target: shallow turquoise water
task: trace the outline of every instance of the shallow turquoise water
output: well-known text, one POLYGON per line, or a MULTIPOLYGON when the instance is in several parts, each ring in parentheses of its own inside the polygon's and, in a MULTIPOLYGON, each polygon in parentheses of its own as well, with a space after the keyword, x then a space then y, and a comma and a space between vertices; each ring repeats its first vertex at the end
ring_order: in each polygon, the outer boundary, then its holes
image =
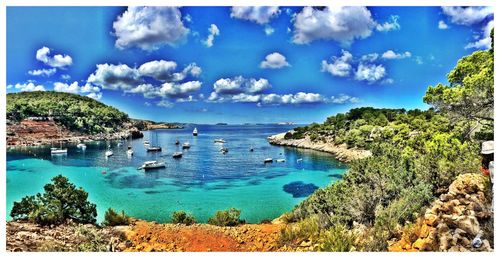
POLYGON ((313 151, 295 149, 268 145, 266 138, 269 135, 288 130, 282 126, 198 126, 201 135, 195 138, 190 135, 192 128, 177 130, 158 130, 152 137, 147 131, 145 138, 128 142, 118 147, 116 142, 110 143, 116 154, 108 159, 104 158, 105 143, 97 143, 89 144, 85 152, 77 150, 75 146, 69 146, 68 156, 50 158, 48 147, 7 151, 7 213, 9 213, 14 201, 19 200, 24 196, 41 192, 44 186, 53 177, 59 174, 65 175, 75 184, 88 192, 90 201, 97 204, 99 222, 103 217, 104 211, 109 207, 121 210, 134 217, 162 222, 169 221, 172 211, 183 210, 193 213, 199 222, 205 221, 218 210, 236 207, 242 211, 241 217, 251 223, 274 218, 291 209, 308 195, 315 187, 324 187, 334 180, 338 180, 346 170, 346 166, 334 160, 330 155, 313 151), (142 162, 151 159, 159 159, 167 162, 167 167, 161 170, 145 173, 136 169, 142 162), (173 143, 177 139, 190 142, 192 146, 179 161, 169 157, 177 148, 173 143), (142 145, 143 139, 150 139, 163 146, 164 151, 159 154, 147 153, 142 145), (213 143, 214 138, 224 138, 227 142, 224 147, 229 148, 229 154, 223 155, 217 150, 221 147, 213 143), (263 161, 266 157, 283 158, 287 162, 264 165, 263 161), (135 153, 134 157, 130 159, 126 157, 125 151, 128 144, 133 146, 135 153), (254 148, 255 152, 248 152, 249 146, 254 148))

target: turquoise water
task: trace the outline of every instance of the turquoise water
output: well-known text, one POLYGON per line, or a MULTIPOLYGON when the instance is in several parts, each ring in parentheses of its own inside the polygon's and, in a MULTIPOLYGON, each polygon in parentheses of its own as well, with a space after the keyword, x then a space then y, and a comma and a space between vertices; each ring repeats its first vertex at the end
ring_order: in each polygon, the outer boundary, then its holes
POLYGON ((68 145, 68 156, 50 157, 50 146, 11 150, 7 151, 7 214, 11 209, 14 201, 19 200, 24 196, 41 192, 44 186, 53 177, 59 174, 65 175, 75 184, 88 192, 90 201, 97 204, 98 214, 98 221, 102 221, 104 212, 109 207, 124 211, 131 216, 143 219, 164 222, 168 222, 173 211, 184 210, 193 213, 199 222, 204 222, 218 210, 236 207, 242 211, 241 217, 251 223, 255 223, 265 219, 272 219, 291 209, 313 191, 316 187, 323 187, 340 178, 346 169, 345 165, 336 161, 330 155, 318 152, 270 145, 266 141, 267 136, 291 129, 285 126, 208 126, 198 125, 199 137, 191 136, 192 127, 176 130, 158 130, 154 133, 145 131, 145 138, 129 141, 118 147, 118 142, 110 142, 115 155, 107 159, 103 155, 108 144, 96 142, 89 144, 86 151, 79 150, 73 145, 68 145), (147 173, 137 169, 144 160, 158 159, 166 162, 166 168, 147 173), (178 160, 171 158, 173 152, 182 150, 173 144, 177 138, 182 142, 189 141, 192 147, 184 152, 183 158, 178 160), (164 148, 161 153, 146 153, 142 140, 151 140, 164 148), (229 151, 225 156, 219 152, 221 145, 212 143, 215 138, 224 138, 229 151), (283 163, 264 164, 263 160, 268 157, 287 160, 283 163), (124 151, 130 143, 135 151, 133 158, 128 158, 124 151), (249 151, 250 147, 254 148, 254 152, 249 151))

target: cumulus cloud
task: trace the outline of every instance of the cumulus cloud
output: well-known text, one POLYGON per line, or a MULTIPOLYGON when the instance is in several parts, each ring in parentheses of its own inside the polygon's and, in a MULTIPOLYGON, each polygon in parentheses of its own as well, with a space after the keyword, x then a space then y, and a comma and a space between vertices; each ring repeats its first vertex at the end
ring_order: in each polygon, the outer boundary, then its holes
POLYGON ((402 59, 411 57, 411 53, 407 51, 402 53, 397 53, 392 50, 388 50, 382 54, 382 58, 385 59, 402 59))
POLYGON ((385 67, 381 65, 371 64, 360 63, 357 68, 354 78, 359 81, 366 81, 370 83, 376 82, 377 81, 381 79, 386 75, 386 71, 385 67))
POLYGON ((342 55, 339 57, 332 57, 332 63, 328 63, 328 61, 326 60, 322 60, 321 65, 322 66, 321 71, 323 72, 327 72, 333 75, 333 76, 346 77, 350 75, 350 70, 351 72, 352 67, 350 63, 351 62, 353 57, 351 53, 347 51, 343 50, 342 51, 342 55))
POLYGON ((166 80, 171 79, 173 75, 172 75, 175 70, 177 66, 176 62, 171 61, 159 60, 155 60, 153 61, 147 62, 141 65, 138 70, 140 74, 140 75, 154 78, 158 80, 166 80))
POLYGON ((164 97, 177 98, 183 98, 187 97, 192 93, 199 90, 201 87, 202 83, 199 81, 188 81, 188 82, 177 84, 179 83, 173 83, 169 82, 162 84, 162 85, 158 92, 160 96, 164 97))
POLYGON ((356 103, 357 103, 360 101, 359 98, 350 96, 345 94, 341 94, 338 96, 332 96, 330 99, 331 102, 335 104, 356 103))
POLYGON ((375 61, 379 58, 379 54, 377 53, 371 53, 369 54, 363 55, 361 58, 362 61, 374 62, 375 61))
POLYGON ((491 42, 490 33, 494 26, 494 21, 492 20, 488 22, 486 26, 484 26, 482 30, 482 34, 479 40, 470 43, 465 46, 466 49, 472 48, 483 49, 487 49, 491 47, 491 42))
POLYGON ((33 76, 44 76, 49 77, 56 73, 56 68, 52 68, 50 69, 41 69, 27 71, 29 72, 27 73, 33 76))
POLYGON ((156 103, 157 106, 167 108, 171 108, 175 105, 174 104, 167 100, 164 100, 164 99, 156 103))
POLYGON ((274 28, 268 25, 266 25, 264 29, 265 34, 268 36, 274 33, 275 29, 274 31, 274 28))
POLYGON ((447 24, 442 20, 440 20, 438 24, 438 28, 442 30, 447 29, 449 28, 447 24))
POLYGON ((259 78, 261 79, 250 78, 248 79, 241 76, 239 76, 232 78, 222 78, 216 81, 213 86, 214 92, 217 94, 235 95, 241 93, 261 93, 267 89, 271 88, 271 85, 267 79, 259 78))
POLYGON ((197 64, 196 63, 192 63, 187 66, 180 72, 174 73, 172 78, 174 82, 175 81, 180 81, 184 80, 187 76, 198 77, 199 77, 202 72, 202 71, 201 67, 197 66, 197 64))
POLYGON ((77 81, 72 82, 74 83, 69 84, 60 82, 56 82, 53 84, 54 88, 54 91, 65 92, 69 93, 85 95, 92 98, 96 99, 100 99, 102 97, 102 93, 100 92, 100 88, 92 85, 88 83, 85 84, 80 86, 77 81))
POLYGON ((260 68, 267 69, 265 68, 273 69, 277 69, 285 67, 290 65, 286 60, 285 56, 277 52, 273 52, 275 53, 268 54, 265 58, 265 60, 260 63, 260 68))
POLYGON ((61 79, 66 80, 72 79, 71 78, 71 76, 67 74, 62 74, 61 77, 61 79))
POLYGON ((48 47, 44 46, 36 51, 36 59, 51 67, 58 68, 64 68, 68 66, 72 65, 73 61, 71 56, 68 55, 58 54, 52 56, 50 55, 51 51, 48 47))
POLYGON ((307 44, 315 40, 334 40, 344 44, 349 45, 354 40, 369 37, 377 23, 372 18, 370 11, 365 7, 327 7, 323 9, 316 9, 312 7, 304 7, 301 12, 296 15, 294 19, 294 29, 293 42, 297 44, 307 44))
POLYGON ((155 50, 166 45, 175 46, 185 41, 187 35, 190 31, 184 25, 182 19, 180 10, 176 7, 160 7, 149 6, 145 7, 130 7, 113 22, 114 35, 116 38, 115 46, 120 49, 135 47, 148 51, 155 50))
POLYGON ((391 15, 389 21, 382 24, 377 24, 376 29, 381 32, 387 32, 393 30, 399 30, 400 28, 400 26, 398 22, 399 16, 395 15, 391 15))
POLYGON ((130 67, 124 64, 116 65, 110 64, 104 63, 106 64, 96 64, 97 70, 88 77, 87 82, 92 83, 101 87, 104 89, 117 90, 128 90, 137 85, 141 84, 142 80, 141 75, 137 69, 130 67))
POLYGON ((27 82, 29 83, 17 83, 14 85, 8 85, 7 88, 11 88, 13 87, 21 91, 45 91, 45 89, 43 85, 37 85, 32 82, 27 82))
POLYGON ((274 17, 278 16, 280 12, 279 7, 275 6, 236 6, 232 7, 230 17, 235 18, 251 21, 262 25, 267 23, 274 17))
POLYGON ((159 88, 154 86, 151 84, 141 84, 139 85, 126 91, 124 91, 128 93, 141 94, 146 98, 154 98, 159 96, 158 92, 159 88))
POLYGON ((217 37, 220 33, 219 29, 218 28, 215 24, 211 24, 211 25, 208 30, 209 32, 209 34, 206 40, 203 41, 204 44, 208 47, 212 47, 216 35, 217 37))
POLYGON ((474 6, 470 7, 452 6, 443 6, 442 10, 444 14, 450 17, 452 23, 463 25, 471 25, 476 24, 482 21, 489 16, 493 15, 494 9, 493 7, 478 7, 474 6))

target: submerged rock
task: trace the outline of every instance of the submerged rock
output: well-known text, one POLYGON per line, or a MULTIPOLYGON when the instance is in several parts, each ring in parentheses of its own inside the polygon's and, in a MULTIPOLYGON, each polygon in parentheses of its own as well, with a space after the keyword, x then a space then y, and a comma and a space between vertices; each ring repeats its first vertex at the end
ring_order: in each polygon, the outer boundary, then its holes
POLYGON ((292 194, 293 197, 296 198, 306 197, 310 195, 319 187, 311 183, 307 184, 301 181, 295 181, 290 183, 283 186, 283 190, 288 193, 292 194))

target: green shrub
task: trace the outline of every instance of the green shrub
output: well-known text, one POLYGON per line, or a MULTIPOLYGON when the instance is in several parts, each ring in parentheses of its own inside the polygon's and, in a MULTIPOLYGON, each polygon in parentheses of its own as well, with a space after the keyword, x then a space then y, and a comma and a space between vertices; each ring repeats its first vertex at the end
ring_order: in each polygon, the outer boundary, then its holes
POLYGON ((105 219, 103 223, 106 226, 111 226, 128 225, 129 223, 129 218, 122 209, 120 215, 111 208, 107 208, 109 209, 105 212, 105 219))
POLYGON ((109 241, 108 237, 103 236, 103 234, 98 231, 95 227, 89 227, 85 225, 79 225, 75 227, 75 232, 77 236, 80 243, 77 247, 76 251, 83 252, 102 252, 107 251, 109 241))
POLYGON ((192 214, 189 214, 183 211, 174 211, 172 215, 172 223, 176 224, 180 224, 191 225, 197 222, 192 214))
POLYGON ((244 221, 240 220, 240 215, 241 211, 235 208, 230 208, 229 210, 217 211, 215 215, 212 217, 208 219, 208 223, 213 225, 222 226, 235 226, 244 223, 244 221))
POLYGON ((341 252, 345 252, 349 251, 354 247, 356 236, 343 225, 341 224, 335 224, 335 225, 324 231, 320 234, 318 242, 319 242, 319 251, 341 252))
POLYGON ((96 205, 87 201, 88 195, 82 188, 77 189, 75 185, 69 182, 68 178, 61 175, 52 178, 51 183, 44 186, 45 193, 39 193, 33 196, 26 196, 19 202, 15 202, 10 213, 11 217, 15 220, 26 220, 43 225, 62 224, 67 220, 71 220, 77 223, 95 223, 97 214, 96 205))
POLYGON ((292 245, 299 245, 302 241, 307 240, 316 241, 320 233, 320 221, 318 215, 313 215, 302 220, 296 223, 289 224, 285 227, 281 229, 280 242, 281 244, 292 245))

